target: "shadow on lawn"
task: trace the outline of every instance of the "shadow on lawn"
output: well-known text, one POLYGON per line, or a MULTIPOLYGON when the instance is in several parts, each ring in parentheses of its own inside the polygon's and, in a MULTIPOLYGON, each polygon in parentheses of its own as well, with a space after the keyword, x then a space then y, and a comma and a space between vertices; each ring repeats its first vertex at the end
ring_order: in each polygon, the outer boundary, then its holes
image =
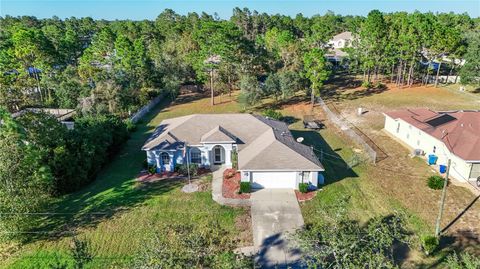
POLYGON ((378 87, 374 87, 366 89, 358 89, 353 92, 345 94, 345 91, 351 90, 359 87, 362 85, 362 81, 358 79, 354 76, 350 74, 346 73, 341 73, 336 75, 328 81, 326 85, 324 90, 322 90, 321 94, 324 99, 330 101, 353 100, 381 93, 389 89, 384 85, 378 87))
POLYGON ((137 129, 112 161, 105 166, 93 182, 79 191, 66 196, 52 205, 49 211, 53 213, 42 217, 42 224, 37 231, 43 231, 28 239, 32 241, 43 239, 53 239, 72 234, 77 228, 94 226, 101 221, 112 217, 117 213, 142 203, 152 196, 167 192, 179 186, 182 182, 175 180, 165 180, 145 188, 136 187, 135 179, 139 172, 145 156, 144 152, 140 150, 154 127, 147 124, 160 112, 170 104, 170 99, 167 98, 145 117, 143 121, 139 123, 137 129))
POLYGON ((325 176, 325 184, 327 185, 341 180, 346 178, 359 177, 349 166, 338 153, 342 149, 332 149, 328 143, 324 139, 318 131, 304 130, 291 130, 292 135, 296 138, 301 137, 305 138, 303 144, 313 146, 315 152, 317 156, 322 163, 325 169, 323 173, 325 176), (323 150, 323 159, 321 153, 323 150))

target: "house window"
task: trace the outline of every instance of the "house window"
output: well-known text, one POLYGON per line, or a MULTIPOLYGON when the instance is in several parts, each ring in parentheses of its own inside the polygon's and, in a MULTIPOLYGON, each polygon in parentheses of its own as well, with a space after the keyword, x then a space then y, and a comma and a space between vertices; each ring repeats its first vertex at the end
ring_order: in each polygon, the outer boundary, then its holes
POLYGON ((436 153, 436 146, 434 146, 433 149, 433 153, 436 153))
POLYGON ((420 146, 420 140, 417 140, 417 146, 420 146))
POLYGON ((191 148, 190 153, 191 162, 195 164, 201 164, 201 151, 197 148, 191 148))
POLYGON ((167 165, 170 164, 170 158, 169 154, 164 152, 164 153, 161 154, 161 160, 163 165, 167 165))
POLYGON ((400 128, 400 124, 398 121, 397 126, 396 132, 399 133, 400 128))

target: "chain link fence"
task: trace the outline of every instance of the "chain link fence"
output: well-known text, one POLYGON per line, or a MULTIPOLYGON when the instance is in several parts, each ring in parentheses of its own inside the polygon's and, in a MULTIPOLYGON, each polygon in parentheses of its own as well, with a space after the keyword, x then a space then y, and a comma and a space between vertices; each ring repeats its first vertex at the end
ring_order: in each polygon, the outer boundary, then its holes
POLYGON ((341 117, 332 111, 330 109, 321 97, 318 97, 318 102, 325 113, 327 118, 341 130, 345 134, 357 144, 362 147, 367 156, 369 160, 375 164, 377 160, 377 152, 359 135, 350 127, 350 123, 341 118, 341 117))

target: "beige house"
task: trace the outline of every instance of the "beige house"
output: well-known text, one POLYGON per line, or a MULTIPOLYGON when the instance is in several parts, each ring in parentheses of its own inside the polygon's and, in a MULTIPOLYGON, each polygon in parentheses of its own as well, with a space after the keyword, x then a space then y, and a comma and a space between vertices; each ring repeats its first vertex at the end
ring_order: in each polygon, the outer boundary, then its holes
POLYGON ((419 109, 411 109, 401 110, 384 113, 385 117, 385 130, 398 139, 411 149, 423 154, 427 158, 431 155, 437 158, 436 165, 446 165, 448 160, 451 159, 450 175, 454 178, 461 181, 475 181, 480 175, 480 111, 442 111, 438 112, 427 109, 421 108, 419 109))
POLYGON ((331 39, 328 41, 327 46, 328 51, 326 55, 329 60, 339 62, 344 58, 348 56, 348 52, 345 52, 345 48, 347 48, 352 47, 354 38, 352 32, 347 31, 336 35, 331 39))
POLYGON ((152 136, 147 140, 142 149, 146 151, 148 163, 157 167, 157 171, 173 171, 176 165, 185 163, 187 160, 202 167, 209 167, 217 165, 232 167, 234 158, 238 159, 238 169, 241 173, 241 181, 250 182, 254 188, 297 188, 300 182, 308 183, 313 187, 317 187, 323 178, 319 173, 325 170, 310 147, 297 142, 293 137, 285 123, 256 115, 248 114, 196 114, 192 115, 164 120, 156 129, 152 136))

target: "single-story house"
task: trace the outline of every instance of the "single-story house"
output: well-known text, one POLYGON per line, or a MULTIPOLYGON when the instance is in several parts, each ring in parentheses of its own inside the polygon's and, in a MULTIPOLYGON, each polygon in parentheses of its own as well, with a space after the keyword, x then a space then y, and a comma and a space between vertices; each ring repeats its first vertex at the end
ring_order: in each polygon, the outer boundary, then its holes
POLYGON ((27 112, 38 113, 42 112, 43 113, 49 114, 53 116, 61 123, 66 126, 68 130, 74 129, 74 120, 73 118, 75 114, 76 113, 74 109, 69 109, 49 108, 26 108, 22 110, 12 114, 12 117, 15 118, 20 116, 27 112))
POLYGON ((385 117, 385 130, 392 135, 400 140, 409 147, 419 152, 423 152, 426 156, 434 155, 439 165, 446 165, 449 159, 451 160, 450 175, 454 178, 461 181, 476 180, 480 175, 480 111, 469 110, 449 111, 434 111, 423 108, 417 109, 408 109, 395 111, 384 113, 385 117))
POLYGON ((186 116, 163 120, 143 146, 142 150, 146 151, 148 164, 157 166, 157 171, 173 171, 178 164, 184 164, 188 159, 190 163, 209 168, 218 164, 231 168, 236 159, 242 182, 251 182, 253 188, 298 188, 299 182, 304 182, 316 187, 324 182, 320 172, 325 170, 311 148, 296 141, 285 123, 257 115, 247 114, 194 114, 186 116))

